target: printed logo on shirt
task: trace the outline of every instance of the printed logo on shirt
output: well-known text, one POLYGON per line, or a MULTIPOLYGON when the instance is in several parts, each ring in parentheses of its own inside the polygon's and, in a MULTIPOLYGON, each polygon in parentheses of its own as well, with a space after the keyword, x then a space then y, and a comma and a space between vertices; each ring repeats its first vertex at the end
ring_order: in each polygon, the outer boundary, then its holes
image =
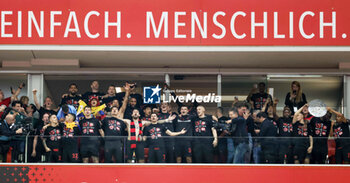
POLYGON ((298 126, 298 135, 306 137, 308 136, 308 132, 306 127, 300 126, 298 126))
POLYGON ((115 120, 108 120, 109 129, 112 130, 116 131, 120 131, 121 127, 121 123, 119 121, 115 120))
POLYGON ((201 121, 196 121, 195 124, 195 132, 199 133, 206 132, 206 122, 204 121, 199 120, 201 121))
POLYGON ((52 141, 57 141, 61 139, 60 130, 59 129, 55 129, 53 131, 52 129, 49 133, 51 142, 52 141))
POLYGON ((285 123, 284 122, 282 127, 284 132, 292 133, 291 132, 293 131, 293 125, 290 123, 291 124, 285 123))
POLYGON ((95 129, 94 124, 95 123, 86 122, 84 123, 83 124, 83 133, 86 134, 93 134, 94 132, 94 127, 95 129))
POLYGON ((149 130, 149 132, 152 140, 153 139, 159 139, 157 138, 163 136, 161 135, 161 131, 160 128, 153 127, 153 128, 149 130))
POLYGON ((343 135, 343 131, 341 127, 336 127, 338 128, 334 129, 334 137, 337 137, 338 138, 342 136, 343 135))
POLYGON ((161 99, 161 95, 160 93, 161 89, 158 84, 157 86, 147 86, 143 88, 143 97, 144 95, 143 99, 145 104, 160 104, 161 99))
POLYGON ((315 128, 315 134, 319 136, 326 136, 327 130, 327 126, 322 123, 316 123, 315 128))

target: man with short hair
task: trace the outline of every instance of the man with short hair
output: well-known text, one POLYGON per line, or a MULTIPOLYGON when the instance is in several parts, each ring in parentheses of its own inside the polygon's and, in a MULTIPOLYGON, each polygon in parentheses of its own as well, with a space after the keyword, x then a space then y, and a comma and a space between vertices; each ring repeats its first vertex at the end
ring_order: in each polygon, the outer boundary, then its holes
POLYGON ((105 144, 104 148, 105 154, 105 162, 108 163, 112 163, 112 157, 114 157, 117 163, 122 163, 123 161, 123 144, 124 140, 123 136, 125 136, 126 126, 123 120, 124 113, 127 103, 128 98, 130 93, 130 85, 126 84, 124 87, 126 94, 123 103, 123 104, 119 111, 118 107, 114 106, 111 109, 111 116, 106 117, 102 121, 102 128, 105 134, 105 144))
POLYGON ((71 83, 69 86, 69 93, 65 94, 62 95, 61 103, 60 105, 62 106, 66 104, 67 105, 73 105, 76 110, 78 109, 79 104, 79 100, 83 99, 82 98, 82 95, 78 93, 78 88, 76 84, 75 83, 71 83))
POLYGON ((225 163, 227 158, 227 139, 229 132, 228 133, 229 128, 229 124, 226 124, 226 121, 230 119, 229 118, 223 115, 223 109, 222 107, 218 107, 216 110, 216 115, 218 119, 218 123, 222 125, 222 127, 217 128, 218 138, 218 145, 214 150, 216 156, 217 156, 219 164, 220 163, 225 163))
POLYGON ((12 128, 15 122, 15 116, 11 114, 7 114, 4 120, 0 122, 0 162, 6 162, 7 158, 7 154, 9 150, 10 146, 10 137, 17 135, 15 134, 20 134, 23 132, 22 128, 16 130, 12 128))
POLYGON ((163 138, 165 133, 169 136, 176 136, 187 133, 185 129, 183 129, 179 132, 173 132, 168 129, 165 125, 158 123, 158 117, 156 113, 152 113, 151 116, 151 124, 144 129, 145 133, 144 135, 149 143, 149 153, 148 155, 149 159, 149 163, 165 163, 166 156, 165 151, 165 143, 166 143, 163 138))
POLYGON ((75 163, 79 162, 78 140, 78 138, 81 134, 81 131, 79 126, 76 121, 76 115, 73 113, 68 113, 65 117, 65 121, 62 123, 60 123, 60 127, 62 128, 62 161, 65 162, 71 163, 75 163))
POLYGON ((100 136, 104 137, 104 133, 102 129, 101 128, 100 122, 98 119, 94 118, 91 112, 91 107, 89 106, 85 106, 84 111, 84 118, 78 122, 81 128, 82 133, 82 137, 80 143, 80 151, 83 161, 83 163, 87 163, 89 162, 89 158, 92 158, 92 162, 94 163, 98 163, 99 161, 98 156, 99 158, 99 140, 98 136, 100 136))
POLYGON ((87 103, 92 99, 90 98, 96 97, 98 98, 98 102, 101 104, 103 103, 102 98, 105 94, 101 92, 99 92, 99 82, 95 80, 95 81, 92 82, 90 86, 91 87, 91 91, 84 93, 82 99, 83 97, 83 100, 87 103))
POLYGON ((262 137, 261 141, 261 145, 263 156, 263 162, 266 163, 275 163, 276 161, 276 145, 275 138, 277 135, 277 130, 273 123, 269 120, 267 119, 268 117, 266 113, 265 112, 261 112, 257 114, 258 121, 262 124, 261 125, 260 130, 256 130, 256 133, 261 137, 262 137))
POLYGON ((213 161, 214 152, 214 147, 216 147, 218 143, 217 133, 215 128, 214 125, 214 119, 217 119, 216 118, 210 115, 206 115, 204 106, 199 106, 197 107, 197 111, 198 117, 194 120, 193 127, 194 132, 193 133, 194 137, 193 146, 193 158, 195 163, 212 163, 213 161))
MULTIPOLYGON (((255 110, 261 110, 264 105, 264 104, 269 97, 271 102, 270 106, 272 103, 272 99, 271 95, 267 94, 265 91, 265 83, 261 82, 258 85, 258 93, 252 94, 253 95, 249 98, 246 99, 251 103, 252 108, 255 110)), ((267 111, 262 111, 265 112, 267 111)))
POLYGON ((192 163, 192 147, 191 142, 193 141, 192 136, 193 138, 193 125, 195 116, 189 115, 189 113, 188 106, 184 105, 182 105, 180 111, 180 115, 174 120, 175 130, 176 132, 180 132, 182 129, 186 129, 186 133, 178 136, 179 137, 175 139, 175 155, 177 164, 182 162, 182 158, 186 158, 185 159, 187 163, 192 163))

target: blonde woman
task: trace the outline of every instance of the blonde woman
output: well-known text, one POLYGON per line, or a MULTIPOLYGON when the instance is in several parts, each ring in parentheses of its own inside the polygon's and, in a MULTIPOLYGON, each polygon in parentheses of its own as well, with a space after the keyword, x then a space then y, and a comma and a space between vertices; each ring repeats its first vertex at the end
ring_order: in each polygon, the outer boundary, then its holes
POLYGON ((300 83, 297 81, 293 81, 291 84, 291 91, 288 93, 287 94, 285 100, 285 105, 289 107, 291 110, 293 115, 298 109, 299 109, 307 103, 306 97, 304 93, 302 91, 300 83))

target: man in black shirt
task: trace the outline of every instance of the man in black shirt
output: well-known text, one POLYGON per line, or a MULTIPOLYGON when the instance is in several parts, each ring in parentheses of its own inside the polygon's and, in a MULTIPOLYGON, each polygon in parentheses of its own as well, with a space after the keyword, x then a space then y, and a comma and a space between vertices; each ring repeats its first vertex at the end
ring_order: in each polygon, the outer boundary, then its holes
POLYGON ((125 134, 126 126, 123 120, 119 119, 118 118, 118 108, 116 107, 112 107, 111 110, 111 117, 107 117, 103 119, 102 124, 102 128, 105 134, 105 162, 108 163, 112 163, 112 157, 113 155, 117 163, 122 163, 123 161, 123 142, 125 134))
POLYGON ((185 129, 183 129, 179 132, 173 132, 168 129, 165 125, 161 124, 158 123, 158 117, 156 113, 152 113, 151 116, 151 123, 150 125, 145 127, 144 129, 144 133, 145 137, 148 137, 149 147, 149 162, 152 163, 165 163, 166 155, 164 151, 165 151, 165 143, 166 143, 163 139, 164 135, 166 134, 169 136, 175 136, 187 133, 185 129))
POLYGON ((275 159, 277 154, 276 153, 276 147, 275 138, 277 135, 277 130, 273 123, 269 120, 267 118, 267 114, 263 112, 260 112, 257 116, 258 119, 261 124, 260 130, 257 130, 259 136, 264 138, 262 139, 261 140, 261 145, 263 156, 263 162, 266 163, 275 163, 276 161, 275 159))
POLYGON ((52 98, 48 96, 48 97, 45 98, 44 105, 42 106, 40 106, 40 104, 36 94, 37 94, 37 90, 35 89, 32 91, 33 93, 34 102, 38 110, 39 114, 39 119, 43 119, 42 118, 45 113, 51 114, 50 115, 54 114, 55 115, 57 114, 57 110, 54 110, 53 107, 53 103, 52 98))
POLYGON ((73 105, 74 106, 76 110, 78 110, 79 104, 79 100, 83 99, 81 94, 78 94, 78 88, 76 84, 74 83, 73 83, 69 85, 69 92, 68 94, 64 94, 62 95, 61 106, 65 104, 69 105, 73 105))
POLYGON ((213 163, 214 147, 216 147, 218 142, 216 129, 214 127, 214 121, 215 117, 208 115, 205 114, 205 110, 204 106, 199 106, 197 107, 197 111, 198 117, 194 119, 193 128, 193 133, 194 137, 193 146, 193 159, 195 163, 213 163))
POLYGON ((108 112, 110 112, 112 107, 115 106, 119 108, 120 106, 119 98, 118 98, 116 94, 116 90, 114 85, 111 85, 108 87, 107 94, 102 97, 102 100, 104 104, 106 104, 108 112))
POLYGON ((291 157, 291 146, 293 131, 293 127, 291 114, 291 110, 287 107, 283 110, 283 117, 278 118, 277 122, 279 139, 277 139, 278 143, 279 150, 278 153, 278 157, 277 162, 280 163, 287 163, 291 157))
POLYGON ((192 125, 193 127, 194 119, 195 117, 188 114, 188 107, 184 105, 182 105, 180 111, 180 115, 174 120, 175 130, 176 132, 180 132, 183 128, 187 131, 185 134, 181 135, 176 139, 175 144, 175 154, 177 163, 181 163, 182 162, 182 158, 185 157, 187 163, 192 163, 192 147, 191 145, 193 133, 192 125))
POLYGON ((330 132, 331 127, 331 123, 330 119, 332 114, 331 113, 327 113, 326 115, 320 118, 319 117, 315 117, 311 119, 310 123, 313 139, 313 145, 312 158, 312 162, 316 164, 325 164, 326 162, 326 158, 328 154, 328 139, 330 132))
POLYGON ((76 119, 76 115, 71 113, 69 113, 65 118, 65 122, 60 124, 62 131, 62 161, 65 162, 75 163, 79 161, 78 141, 77 137, 81 135, 81 131, 79 126, 78 125, 75 121, 76 119))
POLYGON ((215 155, 217 156, 219 164, 220 163, 224 163, 226 162, 227 154, 227 141, 229 126, 231 125, 227 124, 226 125, 226 121, 230 119, 229 118, 225 116, 223 116, 223 109, 222 107, 218 107, 216 110, 216 115, 218 119, 218 123, 222 125, 222 127, 219 127, 216 129, 218 134, 218 145, 214 150, 215 155))
POLYGON ((330 134, 335 137, 336 145, 335 159, 337 164, 349 164, 350 162, 350 139, 349 122, 344 116, 344 115, 330 108, 327 108, 329 112, 336 114, 336 121, 332 121, 331 126, 331 130, 332 130, 330 134))
MULTIPOLYGON (((271 95, 270 95, 265 92, 265 83, 262 82, 258 84, 258 88, 259 92, 254 94, 249 98, 247 99, 251 104, 253 109, 256 110, 261 110, 264 104, 267 100, 269 97, 272 104, 272 99, 271 95)), ((263 111, 261 112, 265 112, 267 111, 263 111)), ((266 110, 268 108, 267 106, 266 110)), ((269 105, 271 105, 270 103, 269 105)))
POLYGON ((106 94, 99 92, 99 85, 98 81, 93 81, 91 84, 91 92, 87 92, 83 94, 83 101, 84 99, 85 103, 88 103, 93 97, 97 97, 99 101, 100 104, 102 104, 102 97, 106 94))
POLYGON ((11 127, 15 122, 15 116, 11 114, 7 114, 4 120, 2 121, 0 121, 0 162, 6 162, 7 158, 7 154, 9 150, 10 146, 10 137, 17 135, 15 134, 19 134, 23 133, 22 128, 15 130, 12 128, 11 127))
POLYGON ((61 129, 59 126, 58 120, 56 115, 51 115, 49 118, 50 122, 44 132, 43 143, 45 150, 47 154, 47 158, 48 162, 57 162, 61 161, 61 129))
POLYGON ((44 146, 43 148, 43 143, 44 131, 43 127, 49 124, 49 118, 50 114, 47 113, 43 115, 43 117, 40 122, 37 126, 34 126, 35 131, 34 134, 35 134, 33 142, 33 150, 31 154, 31 155, 35 161, 45 162, 45 156, 46 152, 44 146))
POLYGON ((91 111, 91 107, 87 106, 84 109, 84 115, 85 117, 81 120, 79 122, 82 132, 82 137, 80 140, 80 152, 83 159, 83 163, 88 163, 90 156, 92 159, 93 163, 98 163, 99 161, 98 157, 99 155, 99 141, 98 137, 100 134, 103 138, 104 137, 104 133, 100 125, 100 121, 92 116, 91 111))
MULTIPOLYGON (((166 134, 164 134, 165 138, 164 137, 165 144, 166 163, 175 163, 175 138, 171 137, 166 134)), ((173 120, 165 120, 169 118, 170 114, 170 108, 168 103, 164 103, 164 101, 161 105, 161 111, 159 115, 158 114, 159 122, 164 123, 164 125, 168 130, 173 131, 174 131, 174 125, 173 120)))

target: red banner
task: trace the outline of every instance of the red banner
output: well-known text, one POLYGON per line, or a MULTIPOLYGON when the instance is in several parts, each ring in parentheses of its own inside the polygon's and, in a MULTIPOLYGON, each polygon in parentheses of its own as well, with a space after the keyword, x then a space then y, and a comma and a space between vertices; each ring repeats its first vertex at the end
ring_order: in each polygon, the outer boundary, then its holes
POLYGON ((0 5, 0 44, 36 44, 59 45, 197 45, 201 46, 210 45, 251 45, 294 45, 298 46, 313 45, 319 46, 326 45, 335 46, 350 45, 350 15, 349 11, 350 1, 346 0, 241 0, 149 0, 145 1, 135 0, 61 0, 57 1, 37 0, 1 0, 0 5))
POLYGON ((42 182, 83 183, 97 182, 120 183, 134 182, 151 183, 157 182, 172 183, 186 182, 197 183, 236 182, 245 183, 258 182, 281 183, 289 183, 296 182, 301 183, 320 182, 343 182, 350 179, 350 166, 257 166, 238 166, 230 165, 228 166, 210 165, 121 165, 32 165, 0 165, 1 174, 0 177, 1 182, 42 182))

